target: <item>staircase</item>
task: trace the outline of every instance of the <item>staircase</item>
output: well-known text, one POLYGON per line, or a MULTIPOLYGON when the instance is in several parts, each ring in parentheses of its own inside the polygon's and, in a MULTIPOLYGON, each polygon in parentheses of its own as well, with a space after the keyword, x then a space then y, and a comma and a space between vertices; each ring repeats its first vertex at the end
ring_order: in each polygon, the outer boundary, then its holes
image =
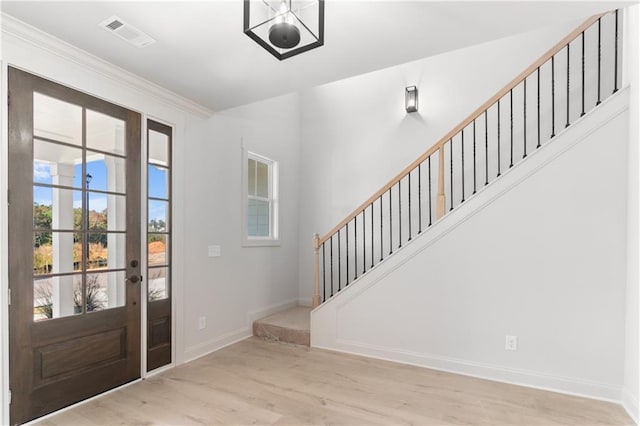
POLYGON ((311 308, 301 306, 297 306, 258 320, 254 321, 253 326, 253 335, 268 340, 277 341, 299 345, 310 346, 310 316, 311 308))
POLYGON ((612 400, 620 400, 621 376, 619 365, 624 330, 626 245, 627 183, 627 153, 629 142, 629 109, 629 87, 621 87, 620 13, 616 11, 591 17, 570 33, 323 236, 313 236, 315 262, 311 346, 507 382, 612 400), (517 337, 517 349, 505 348, 505 338, 517 337))
POLYGON ((314 234, 314 281, 313 304, 314 308, 332 298, 370 272, 378 265, 394 255, 438 222, 458 209, 513 168, 518 167, 533 153, 547 144, 620 89, 621 61, 619 36, 621 19, 617 11, 592 16, 570 33, 433 145, 424 153, 323 236, 314 234))

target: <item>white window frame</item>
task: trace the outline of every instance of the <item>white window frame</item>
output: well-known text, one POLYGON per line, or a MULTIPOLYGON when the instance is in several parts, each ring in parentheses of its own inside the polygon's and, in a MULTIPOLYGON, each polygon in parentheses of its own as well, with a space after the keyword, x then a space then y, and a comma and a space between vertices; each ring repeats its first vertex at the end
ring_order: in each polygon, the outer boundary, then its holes
POLYGON ((259 154, 243 149, 242 172, 242 244, 245 247, 259 247, 280 246, 279 235, 279 179, 278 162, 259 154), (261 237, 248 235, 248 204, 249 198, 265 201, 269 202, 269 236, 261 237), (248 191, 248 159, 252 159, 268 165, 268 198, 249 196, 248 191))

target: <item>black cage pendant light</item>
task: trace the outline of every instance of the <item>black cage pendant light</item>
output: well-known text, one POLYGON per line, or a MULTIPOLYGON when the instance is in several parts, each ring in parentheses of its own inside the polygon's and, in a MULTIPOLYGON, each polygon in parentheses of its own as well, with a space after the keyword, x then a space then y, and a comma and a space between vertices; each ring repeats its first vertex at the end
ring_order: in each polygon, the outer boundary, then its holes
POLYGON ((324 39, 324 0, 244 0, 244 32, 266 50, 280 61, 323 45, 324 39))

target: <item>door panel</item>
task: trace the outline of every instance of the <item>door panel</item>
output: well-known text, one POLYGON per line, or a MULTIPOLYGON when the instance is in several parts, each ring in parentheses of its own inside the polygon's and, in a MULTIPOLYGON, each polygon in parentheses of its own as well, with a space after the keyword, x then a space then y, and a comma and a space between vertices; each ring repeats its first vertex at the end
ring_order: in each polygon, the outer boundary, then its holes
POLYGON ((140 279, 126 279, 140 276, 140 209, 125 209, 140 203, 140 164, 141 118, 139 114, 13 68, 9 68, 9 281, 12 299, 9 311, 10 385, 12 392, 11 423, 22 423, 140 377, 140 279))
POLYGON ((101 365, 121 360, 126 357, 125 346, 125 328, 102 332, 75 339, 36 348, 36 370, 41 372, 38 378, 41 383, 36 383, 36 387, 64 376, 72 376, 82 371, 89 370, 101 365), (85 348, 92 348, 86 352, 85 348))

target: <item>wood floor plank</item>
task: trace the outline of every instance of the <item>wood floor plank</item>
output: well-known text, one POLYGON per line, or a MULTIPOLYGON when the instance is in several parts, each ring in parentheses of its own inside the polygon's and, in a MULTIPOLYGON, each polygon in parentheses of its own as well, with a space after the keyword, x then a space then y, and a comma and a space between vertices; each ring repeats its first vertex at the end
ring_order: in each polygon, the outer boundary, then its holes
POLYGON ((181 425, 250 424, 273 425, 496 425, 550 426, 563 425, 634 425, 619 405, 490 381, 406 365, 251 338, 189 363, 166 371, 141 382, 128 386, 46 419, 41 425, 181 425))

